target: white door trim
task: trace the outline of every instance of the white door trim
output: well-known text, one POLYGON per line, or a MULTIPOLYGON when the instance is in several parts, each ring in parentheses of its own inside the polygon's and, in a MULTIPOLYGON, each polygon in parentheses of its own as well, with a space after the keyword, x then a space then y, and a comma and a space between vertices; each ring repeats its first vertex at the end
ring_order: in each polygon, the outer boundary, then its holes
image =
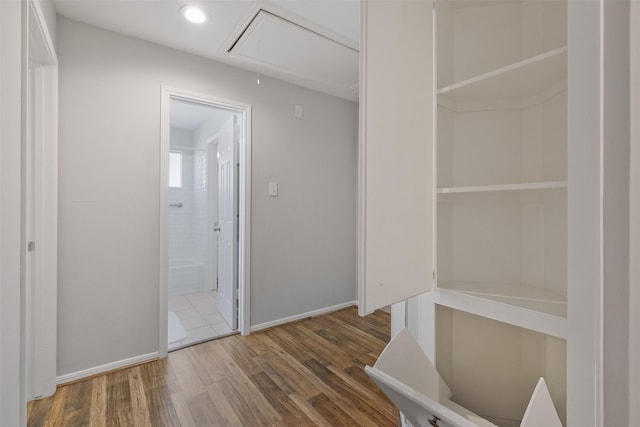
MULTIPOLYGON (((30 218, 24 217, 25 225, 22 238, 25 245, 23 251, 27 251, 26 242, 33 241, 36 247, 31 257, 24 253, 25 258, 32 267, 28 273, 25 269, 25 341, 26 399, 30 400, 52 395, 56 391, 57 347, 57 267, 58 153, 58 60, 39 2, 29 0, 28 5, 28 61, 32 65, 33 79, 27 99, 32 105, 26 116, 26 127, 30 149, 25 148, 25 154, 32 155, 32 163, 23 158, 23 163, 26 167, 23 177, 23 216, 29 214, 30 218), (26 179, 33 180, 33 194, 29 201, 26 197, 26 179)), ((26 69, 23 76, 29 78, 26 69)))
POLYGON ((168 217, 167 207, 169 201, 168 190, 168 157, 170 141, 170 99, 178 99, 205 104, 237 111, 242 114, 243 120, 242 136, 240 146, 240 167, 239 206, 240 210, 239 233, 240 251, 238 259, 239 312, 238 317, 239 330, 242 335, 248 335, 250 331, 250 238, 251 172, 251 105, 167 86, 161 86, 161 125, 160 158, 160 181, 159 268, 159 357, 166 357, 168 351, 167 336, 168 294, 168 217))
POLYGON ((24 138, 23 126, 24 112, 22 107, 23 91, 21 83, 26 66, 21 55, 26 42, 26 33, 22 31, 26 21, 25 17, 26 3, 0 1, 0 199, 0 382, 2 389, 0 396, 0 425, 26 425, 26 405, 24 389, 24 300, 22 296, 21 259, 22 252, 21 243, 21 149, 24 138))

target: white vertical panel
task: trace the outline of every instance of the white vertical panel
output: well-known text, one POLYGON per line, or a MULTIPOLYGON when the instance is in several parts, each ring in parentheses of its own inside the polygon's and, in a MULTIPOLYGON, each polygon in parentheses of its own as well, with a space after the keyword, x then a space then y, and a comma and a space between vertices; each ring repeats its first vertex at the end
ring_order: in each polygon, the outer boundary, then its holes
POLYGON ((359 281, 359 313, 363 314, 384 306, 430 290, 432 281, 433 157, 433 9, 432 1, 372 1, 362 2, 361 91, 360 107, 361 111, 359 165, 360 192, 359 281))
POLYGON ((29 96, 29 101, 33 104, 29 110, 28 121, 28 132, 32 132, 29 138, 28 149, 31 153, 27 171, 29 195, 26 212, 28 224, 27 241, 35 241, 35 251, 26 254, 28 272, 26 290, 26 314, 27 320, 26 341, 27 399, 52 395, 56 389, 57 305, 57 112, 57 66, 35 67, 32 71, 34 79, 28 84, 33 91, 29 96))
POLYGON ((236 302, 237 292, 236 288, 237 280, 237 239, 237 212, 235 208, 237 200, 237 182, 235 172, 237 158, 236 147, 236 140, 235 121, 232 116, 220 129, 220 137, 218 145, 219 159, 219 191, 218 218, 220 230, 219 238, 218 309, 221 315, 232 329, 237 329, 237 307, 236 302))
POLYGON ((22 351, 21 338, 23 333, 21 287, 21 236, 20 232, 21 196, 21 142, 23 137, 22 120, 22 89, 21 85, 22 61, 21 55, 23 22, 22 17, 23 3, 16 1, 1 1, 0 6, 0 199, 0 388, 0 426, 17 426, 26 424, 26 408, 24 396, 24 355, 22 351))
POLYGON ((601 355, 602 338, 601 333, 602 249, 602 181, 601 64, 601 1, 568 1, 568 186, 568 327, 569 339, 567 345, 567 422, 570 426, 592 427, 602 426, 601 385, 602 374, 601 355))

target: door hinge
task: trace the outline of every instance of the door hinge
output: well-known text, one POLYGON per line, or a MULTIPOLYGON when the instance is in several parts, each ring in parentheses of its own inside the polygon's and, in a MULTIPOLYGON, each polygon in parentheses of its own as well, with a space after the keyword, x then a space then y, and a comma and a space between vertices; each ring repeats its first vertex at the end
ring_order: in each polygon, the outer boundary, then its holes
POLYGON ((33 241, 29 241, 27 244, 27 251, 30 252, 34 251, 35 249, 35 242, 33 241))

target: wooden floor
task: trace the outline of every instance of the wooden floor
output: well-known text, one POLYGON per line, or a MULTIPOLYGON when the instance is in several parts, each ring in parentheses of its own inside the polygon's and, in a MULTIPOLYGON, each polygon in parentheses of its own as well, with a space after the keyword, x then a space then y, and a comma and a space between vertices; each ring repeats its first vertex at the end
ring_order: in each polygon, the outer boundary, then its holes
POLYGON ((389 339, 389 313, 380 311, 363 318, 358 316, 355 307, 330 314, 251 334, 247 337, 234 336, 213 341, 170 353, 168 358, 100 376, 59 388, 54 396, 30 403, 28 407, 28 426, 199 426, 357 426, 398 426, 398 412, 362 370, 365 364, 372 365, 389 339))

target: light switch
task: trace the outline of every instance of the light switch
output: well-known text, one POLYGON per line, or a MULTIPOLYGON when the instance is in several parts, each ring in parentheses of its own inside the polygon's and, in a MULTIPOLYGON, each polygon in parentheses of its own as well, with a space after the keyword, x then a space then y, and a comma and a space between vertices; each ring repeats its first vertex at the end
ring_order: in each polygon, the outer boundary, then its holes
POLYGON ((300 105, 295 105, 294 114, 295 117, 298 118, 302 118, 302 106, 300 105))
POLYGON ((272 197, 277 197, 278 195, 278 186, 277 182, 270 182, 269 185, 269 196, 272 197))

